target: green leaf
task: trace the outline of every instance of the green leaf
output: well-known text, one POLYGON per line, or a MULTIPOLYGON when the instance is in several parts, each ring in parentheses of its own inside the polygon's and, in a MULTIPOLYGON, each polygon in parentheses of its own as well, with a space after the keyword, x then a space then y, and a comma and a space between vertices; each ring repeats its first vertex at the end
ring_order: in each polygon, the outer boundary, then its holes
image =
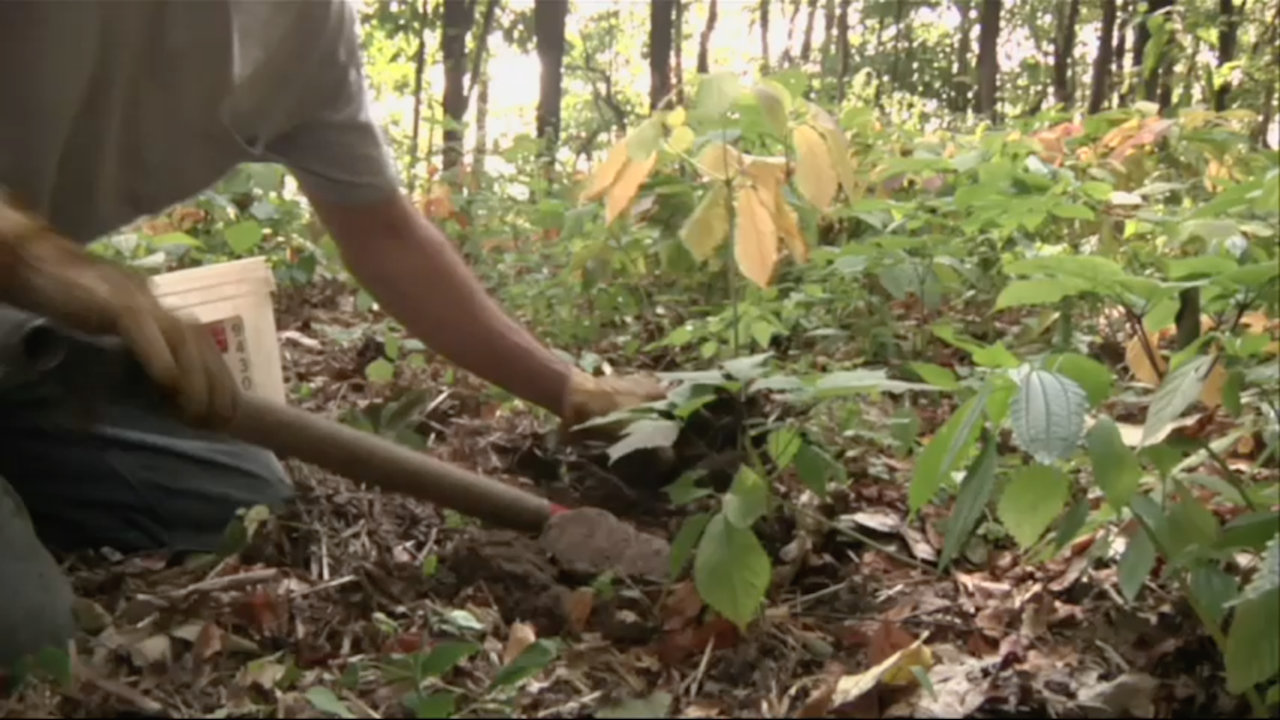
POLYGON ((305 696, 312 706, 321 712, 343 718, 356 718, 343 702, 339 700, 331 689, 321 686, 313 686, 306 691, 305 696))
POLYGON ((1212 356, 1202 355, 1193 358, 1170 372, 1161 383, 1152 400, 1143 429, 1142 443, 1145 445, 1148 439, 1156 435, 1168 425, 1179 418, 1182 412, 1199 398, 1208 372, 1214 360, 1212 356))
POLYGON ((839 462, 823 449, 805 442, 802 447, 797 451, 794 462, 799 479, 811 490, 821 498, 826 498, 828 490, 828 484, 834 479, 844 479, 844 468, 839 462))
POLYGON ((671 579, 676 580, 685 569, 692 554, 703 534, 711 518, 710 514, 705 512, 689 516, 684 520, 671 545, 670 561, 671 579))
POLYGON ((475 643, 467 641, 442 641, 435 644, 430 653, 420 659, 418 667, 420 674, 424 676, 442 676, 464 660, 479 651, 480 646, 475 643))
POLYGON ((1027 280, 1015 280, 1006 285, 996 300, 996 310, 1014 307, 1054 304, 1065 298, 1091 291, 1091 287, 1086 283, 1077 279, 1068 277, 1027 280))
POLYGON ((1114 374, 1106 365, 1092 358, 1077 353, 1069 352, 1047 356, 1044 366, 1048 369, 1061 374, 1073 380, 1084 389, 1091 404, 1095 407, 1110 398, 1114 384, 1114 374))
POLYGON ((774 135, 779 138, 785 138, 788 130, 788 109, 790 97, 786 89, 777 83, 769 80, 763 80, 751 90, 770 131, 774 135))
POLYGON ((608 448, 608 454, 612 463, 632 452, 643 449, 660 448, 668 448, 672 446, 679 435, 680 425, 675 421, 663 419, 640 419, 628 426, 625 436, 608 448))
POLYGON ((556 659, 559 654, 560 644, 553 639, 539 639, 527 647, 509 664, 500 669, 491 683, 491 688, 514 686, 535 675, 556 659))
POLYGON ((1116 510, 1126 507, 1138 487, 1142 476, 1142 469, 1138 457, 1124 442, 1117 426, 1111 418, 1103 416, 1098 420, 1086 435, 1086 442, 1095 477, 1107 501, 1116 510))
POLYGON ((1235 270, 1239 266, 1236 262, 1228 258, 1214 255, 1205 255, 1196 257, 1180 258, 1171 258, 1166 261, 1166 275, 1173 280, 1182 280, 1216 276, 1235 270))
POLYGON ((203 247, 203 243, 199 240, 183 232, 171 232, 150 238, 149 244, 155 247, 175 246, 198 247, 203 247))
POLYGON ((1184 489, 1182 493, 1183 497, 1169 509, 1167 527, 1170 546, 1164 549, 1172 561, 1181 561, 1184 554, 1189 552, 1198 554, 1203 553, 1218 544, 1220 533, 1220 526, 1215 515, 1211 512, 1194 496, 1184 489))
POLYGON ((1101 279, 1118 279, 1126 277, 1124 269, 1116 262, 1107 258, 1096 256, 1057 255, 1018 259, 1004 264, 1005 273, 1012 276, 1033 276, 1037 275, 1068 276, 1091 282, 1101 279))
POLYGON ((984 385, 982 392, 963 403, 938 431, 920 454, 909 488, 909 506, 912 515, 933 499, 958 462, 969 454, 980 430, 984 407, 991 386, 984 385))
POLYGON ((805 443, 802 435, 793 428, 781 428, 770 433, 766 444, 767 452, 779 470, 790 466, 800 449, 805 443))
POLYGON ((1228 604, 1239 595, 1239 588, 1235 579, 1215 564, 1200 562, 1191 569, 1188 580, 1190 592, 1204 609, 1210 613, 1216 625, 1220 627, 1227 614, 1228 604))
POLYGON ((442 719, 454 717, 457 697, 456 693, 445 691, 435 692, 425 696, 415 690, 407 696, 402 703, 413 712, 413 717, 420 719, 442 719))
POLYGON ((954 372, 947 368, 935 364, 920 362, 911 362, 907 365, 924 381, 936 387, 948 390, 953 390, 959 388, 959 382, 954 372))
POLYGON ((1088 406, 1085 392, 1075 381, 1059 373, 1036 369, 1026 372, 1022 377, 1011 408, 1011 421, 1014 438, 1021 448, 1045 466, 1069 458, 1075 450, 1081 438, 1088 406))
POLYGON ((1022 548, 1026 549, 1036 543, 1044 532, 1063 509, 1070 496, 1070 480, 1061 470, 1043 465, 1032 465, 1021 468, 1013 475, 1001 496, 997 506, 997 513, 1002 523, 1022 548))
POLYGON ((1229 522, 1223 529, 1218 546, 1222 549, 1246 549, 1260 551, 1280 532, 1280 511, 1267 510, 1247 513, 1229 522))
POLYGON ((654 115, 641 123, 629 136, 627 140, 628 155, 631 161, 642 162, 659 149, 665 137, 664 125, 660 117, 654 115))
POLYGON ((378 358, 369 364, 365 369, 366 378, 371 382, 378 384, 384 384, 390 382, 393 378, 395 373, 395 369, 394 365, 384 358, 378 358))
POLYGON ((599 709, 594 713, 594 717, 604 720, 621 720, 629 718, 651 718, 660 719, 668 717, 673 699, 671 694, 661 690, 657 690, 644 698, 628 699, 609 707, 599 709))
POLYGON ((744 630, 762 606, 771 578, 771 563, 768 555, 753 532, 742 528, 729 521, 723 511, 712 517, 699 543, 694 562, 694 575, 695 585, 701 597, 718 613, 744 630))
POLYGON ((952 512, 947 521, 944 543, 939 562, 940 569, 945 569, 964 547, 972 531, 983 514, 996 485, 996 470, 997 453, 995 440, 986 432, 981 451, 969 468, 961 484, 952 512))
POLYGON ((1280 589, 1280 534, 1272 537, 1262 555, 1259 571, 1255 575, 1235 602, 1236 605, 1254 601, 1269 593, 1273 593, 1280 589))
POLYGON ((227 228, 224 233, 226 241, 233 251, 239 254, 247 254, 257 247, 263 236, 262 226, 256 220, 245 220, 227 228))
POLYGON ((1052 214, 1064 219, 1093 220, 1096 216, 1095 212, 1087 206, 1073 203, 1056 203, 1050 205, 1049 209, 1052 214))
POLYGON ((1090 512, 1090 505, 1087 498, 1082 498, 1077 501, 1071 507, 1062 517, 1054 537, 1054 551, 1055 555, 1076 539, 1077 535, 1087 520, 1090 512))
POLYGON ((727 71, 705 75, 698 84, 692 112, 701 119, 719 119, 729 111, 743 91, 740 80, 737 73, 727 71))
POLYGON ((767 512, 769 499, 769 485, 749 465, 741 465, 731 486, 723 501, 723 511, 726 518, 739 528, 748 529, 767 512))
POLYGON ((697 484, 707 473, 702 469, 696 468, 685 472, 675 481, 665 487, 664 491, 674 505, 683 505, 715 493, 712 489, 697 484))
POLYGON ((972 354, 973 362, 982 367, 1000 369, 1011 369, 1020 366, 1020 360, 999 341, 993 345, 981 348, 972 354))
POLYGON ((767 370, 767 364, 773 355, 772 351, 736 358, 724 362, 720 365, 728 375, 737 380, 750 380, 760 376, 767 370))
POLYGON ((1149 534, 1140 527, 1131 537, 1118 564, 1118 583, 1121 594, 1130 604, 1134 601, 1148 578, 1156 562, 1156 550, 1149 534))
POLYGON ((1241 266, 1235 270, 1216 277, 1215 282, 1232 286, 1242 287, 1246 289, 1259 290, 1280 276, 1280 265, 1273 260, 1264 262, 1241 266))
POLYGON ((1228 692, 1239 694, 1259 683, 1273 679, 1280 670, 1280 588, 1275 588, 1238 605, 1227 637, 1225 659, 1228 692))

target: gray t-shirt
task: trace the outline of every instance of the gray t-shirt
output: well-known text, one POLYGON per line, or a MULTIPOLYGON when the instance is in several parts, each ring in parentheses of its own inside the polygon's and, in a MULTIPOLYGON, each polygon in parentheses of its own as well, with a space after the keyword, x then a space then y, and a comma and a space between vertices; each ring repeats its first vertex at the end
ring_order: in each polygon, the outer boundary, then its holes
POLYGON ((371 118, 362 71, 355 10, 344 0, 0 0, 0 185, 71 238, 87 242, 207 189, 240 162, 278 162, 290 168, 309 197, 338 202, 358 203, 380 199, 398 191, 397 173, 386 144, 371 118))

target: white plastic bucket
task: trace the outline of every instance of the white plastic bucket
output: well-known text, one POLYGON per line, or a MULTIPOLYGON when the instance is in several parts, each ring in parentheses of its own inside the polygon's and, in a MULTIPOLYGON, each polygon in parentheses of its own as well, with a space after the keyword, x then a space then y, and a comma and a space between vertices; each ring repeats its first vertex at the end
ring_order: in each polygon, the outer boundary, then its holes
POLYGON ((194 319, 207 327, 222 350, 224 359, 244 391, 281 402, 287 402, 272 297, 275 287, 274 277, 264 258, 253 257, 234 261, 162 274, 149 278, 150 287, 162 305, 177 313, 194 319))

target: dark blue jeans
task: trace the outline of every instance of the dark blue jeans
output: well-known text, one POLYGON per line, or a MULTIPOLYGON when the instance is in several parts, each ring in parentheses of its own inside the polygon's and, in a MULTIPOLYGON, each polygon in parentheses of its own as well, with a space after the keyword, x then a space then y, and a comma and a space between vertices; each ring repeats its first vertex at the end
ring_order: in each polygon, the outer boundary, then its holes
POLYGON ((153 388, 116 388, 96 410, 91 423, 76 413, 64 389, 51 382, 23 382, 0 387, 0 588, 0 666, 38 648, 31 645, 69 636, 71 589, 47 549, 70 551, 108 547, 124 552, 158 549, 207 552, 218 549, 224 530, 239 509, 262 503, 277 512, 293 494, 283 467, 272 453, 217 434, 185 427, 156 402, 153 388))

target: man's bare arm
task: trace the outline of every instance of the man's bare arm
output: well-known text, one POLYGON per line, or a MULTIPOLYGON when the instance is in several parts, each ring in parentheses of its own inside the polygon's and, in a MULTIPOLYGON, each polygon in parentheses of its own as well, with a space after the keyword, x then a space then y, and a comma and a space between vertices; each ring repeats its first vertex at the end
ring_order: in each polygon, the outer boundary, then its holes
POLYGON ((406 197, 397 193, 392 198, 369 204, 348 205, 312 199, 312 205, 334 239, 349 270, 378 301, 407 331, 464 369, 554 413, 562 414, 573 368, 538 342, 529 332, 508 316, 491 298, 448 239, 416 210, 406 197))

